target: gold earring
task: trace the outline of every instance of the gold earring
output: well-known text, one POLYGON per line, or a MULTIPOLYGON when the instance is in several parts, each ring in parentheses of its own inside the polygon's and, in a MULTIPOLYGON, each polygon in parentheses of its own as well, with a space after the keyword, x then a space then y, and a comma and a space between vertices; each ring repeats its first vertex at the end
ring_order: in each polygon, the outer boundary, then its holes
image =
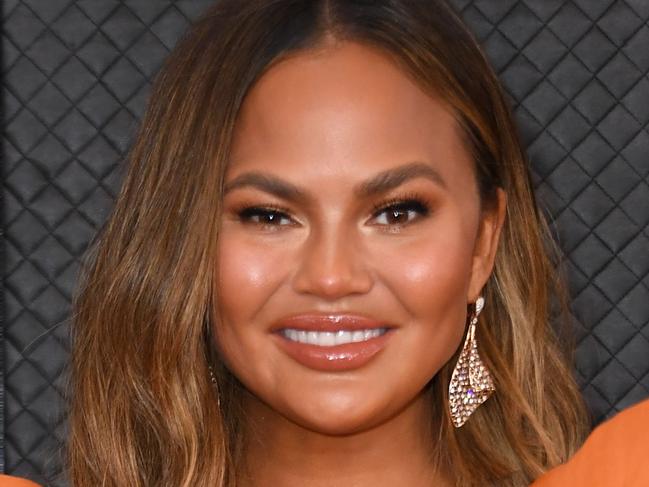
POLYGON ((212 367, 211 365, 208 365, 210 380, 213 385, 215 392, 217 396, 217 403, 220 409, 221 404, 220 397, 220 395, 217 380, 212 367))
POLYGON ((475 334, 475 330, 479 315, 484 306, 484 299, 481 295, 476 301, 469 325, 465 341, 457 363, 452 374, 449 386, 449 409, 455 428, 461 427, 475 410, 495 392, 495 387, 491 375, 479 356, 475 334))
POLYGON ((217 381, 211 365, 208 365, 209 373, 211 382, 215 385, 217 384, 217 381))

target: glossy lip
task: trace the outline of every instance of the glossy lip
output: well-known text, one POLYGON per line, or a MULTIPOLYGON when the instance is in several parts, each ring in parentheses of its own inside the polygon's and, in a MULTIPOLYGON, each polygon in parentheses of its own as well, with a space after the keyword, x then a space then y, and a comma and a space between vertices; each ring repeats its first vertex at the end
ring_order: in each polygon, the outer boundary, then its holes
POLYGON ((304 366, 314 370, 326 372, 345 371, 359 368, 367 363, 379 353, 386 345, 394 332, 394 327, 386 323, 377 321, 361 315, 326 313, 328 314, 310 314, 294 315, 279 321, 271 328, 278 347, 293 359, 304 366), (341 330, 353 330, 383 328, 388 330, 382 335, 365 341, 331 346, 322 346, 295 342, 284 337, 281 331, 287 328, 309 331, 324 331, 335 332, 341 330))

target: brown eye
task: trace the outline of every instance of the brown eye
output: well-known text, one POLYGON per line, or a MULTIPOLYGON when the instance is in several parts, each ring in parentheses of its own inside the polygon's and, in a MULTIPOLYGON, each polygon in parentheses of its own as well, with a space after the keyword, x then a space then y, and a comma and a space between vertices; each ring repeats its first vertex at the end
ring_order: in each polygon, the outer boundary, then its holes
POLYGON ((376 223, 380 225, 404 225, 410 223, 420 217, 428 214, 428 209, 426 205, 419 201, 413 200, 409 200, 391 204, 375 212, 373 217, 376 223))
POLYGON ((243 222, 247 223, 271 226, 278 226, 289 225, 293 223, 292 219, 285 212, 270 208, 251 207, 243 209, 239 213, 239 219, 243 222))

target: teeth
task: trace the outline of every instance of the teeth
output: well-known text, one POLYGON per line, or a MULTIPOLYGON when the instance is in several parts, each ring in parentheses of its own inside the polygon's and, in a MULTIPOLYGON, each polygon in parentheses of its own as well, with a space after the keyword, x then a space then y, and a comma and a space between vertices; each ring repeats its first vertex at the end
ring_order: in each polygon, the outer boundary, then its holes
POLYGON ((321 346, 329 346, 366 341, 382 335, 387 331, 386 328, 377 328, 375 329, 357 330, 353 331, 349 330, 340 330, 336 332, 327 332, 309 331, 293 329, 286 329, 282 330, 283 336, 292 341, 321 346))
POLYGON ((357 330, 359 331, 354 331, 352 334, 352 342, 360 342, 365 340, 365 336, 363 331, 361 330, 357 330))
POLYGON ((335 335, 335 344, 337 345, 346 343, 350 343, 352 340, 352 332, 343 330, 339 330, 335 335))
POLYGON ((318 339, 317 345, 326 346, 331 346, 335 345, 335 333, 331 332, 322 332, 321 334, 319 331, 317 335, 318 339))
POLYGON ((307 334, 307 343, 317 345, 318 343, 318 333, 314 331, 309 331, 307 334))

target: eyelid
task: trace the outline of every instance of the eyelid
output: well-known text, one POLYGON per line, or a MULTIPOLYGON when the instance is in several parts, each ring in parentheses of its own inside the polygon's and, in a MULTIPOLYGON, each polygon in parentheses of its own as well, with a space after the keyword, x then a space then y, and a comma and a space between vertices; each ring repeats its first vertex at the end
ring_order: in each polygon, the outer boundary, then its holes
POLYGON ((372 206, 372 218, 374 218, 391 207, 412 203, 416 203, 425 208, 427 212, 430 212, 432 204, 428 198, 416 193, 408 193, 403 195, 385 200, 372 206))
POLYGON ((271 204, 260 205, 258 204, 244 204, 233 210, 238 219, 244 223, 248 223, 254 225, 258 225, 270 227, 291 226, 296 225, 300 223, 291 215, 291 210, 281 205, 271 204), (285 218, 290 220, 291 224, 284 225, 260 222, 254 222, 245 218, 245 213, 249 213, 253 214, 258 213, 276 213, 281 218, 285 218))
MULTIPOLYGON (((275 227, 300 225, 300 221, 295 218, 291 209, 283 205, 274 203, 266 204, 245 203, 237 206, 233 212, 241 222, 259 225, 271 226, 275 227), (254 222, 246 219, 244 213, 276 213, 279 217, 288 219, 291 223, 282 225, 278 224, 258 222, 254 222)), ((415 222, 414 221, 429 215, 433 205, 429 198, 418 193, 410 192, 384 200, 372 205, 370 212, 370 220, 376 219, 383 213, 397 206, 420 206, 416 209, 418 216, 411 221, 399 224, 391 224, 388 226, 405 226, 415 222)), ((386 226, 386 224, 380 224, 380 226, 386 226)))

